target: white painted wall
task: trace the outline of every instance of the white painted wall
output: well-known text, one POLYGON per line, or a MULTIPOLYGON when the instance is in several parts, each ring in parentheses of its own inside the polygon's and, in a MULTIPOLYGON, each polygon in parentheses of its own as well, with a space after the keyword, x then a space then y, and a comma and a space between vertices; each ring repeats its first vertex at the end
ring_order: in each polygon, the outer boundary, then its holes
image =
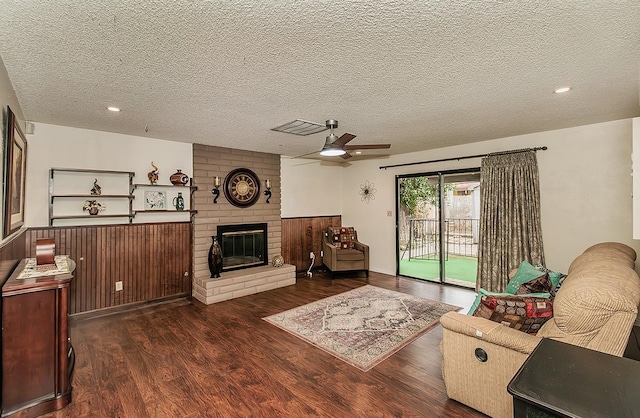
POLYGON ((313 216, 325 216, 340 215, 342 211, 342 184, 343 168, 337 165, 310 159, 295 159, 282 157, 281 162, 281 180, 282 184, 281 205, 281 218, 313 216))
MULTIPOLYGON (((171 203, 178 191, 182 192, 188 209, 188 195, 183 188, 172 188, 169 178, 178 168, 191 177, 193 170, 192 144, 162 140, 46 124, 36 123, 34 135, 28 135, 28 155, 27 162, 25 223, 27 227, 37 227, 48 226, 48 189, 49 169, 53 167, 127 171, 135 172, 134 183, 148 183, 147 174, 152 168, 150 164, 152 160, 160 169, 158 184, 167 184, 167 205, 171 208, 171 203)), ((134 223, 146 222, 189 221, 189 213, 154 213, 137 215, 134 223)), ((74 193, 88 193, 94 184, 90 174, 88 179, 78 179, 82 184, 76 185, 74 193)), ((103 188, 104 193, 116 180, 103 175, 98 182, 103 188)), ((143 209, 143 189, 137 189, 134 209, 143 209)), ((99 223, 124 223, 127 219, 115 218, 103 218, 99 223)), ((80 225, 84 223, 79 220, 57 221, 55 225, 80 225)), ((107 202, 107 211, 123 203, 114 200, 107 202)), ((84 198, 76 202, 80 214, 84 198)), ((94 223, 93 219, 83 224, 94 223)), ((156 188, 152 190, 165 190, 156 188)))
MULTIPOLYGON (((629 244, 640 253, 640 242, 633 240, 631 155, 632 151, 632 119, 617 121, 507 138, 396 156, 386 159, 355 162, 347 167, 324 164, 316 160, 282 158, 282 217, 342 215, 344 224, 356 227, 362 241, 368 243, 371 249, 371 270, 395 275, 395 175, 480 166, 480 159, 464 160, 380 170, 379 166, 547 145, 549 150, 538 153, 541 188, 542 224, 547 267, 565 272, 571 261, 589 245, 603 241, 619 241, 629 244), (367 203, 361 199, 360 186, 367 180, 377 188, 374 199, 367 203)), ((192 147, 188 144, 36 123, 35 134, 27 136, 30 145, 27 170, 26 225, 32 227, 48 225, 47 199, 48 171, 50 167, 69 167, 136 171, 136 182, 145 183, 152 159, 159 165, 163 183, 179 167, 190 176, 192 172, 192 147)))
MULTIPOLYGON (((591 244, 604 241, 618 241, 631 245, 640 255, 640 242, 632 240, 632 178, 631 173, 632 119, 610 122, 519 136, 396 156, 383 160, 373 160, 357 162, 344 169, 343 176, 342 216, 344 225, 351 225, 357 228, 360 239, 370 245, 371 270, 395 275, 395 175, 475 167, 480 167, 480 159, 463 160, 380 170, 378 166, 479 154, 507 150, 548 145, 548 150, 537 153, 540 174, 542 223, 546 262, 548 268, 566 272, 571 261, 591 244), (360 185, 366 180, 374 183, 377 190, 374 200, 367 204, 359 196, 360 185), (392 211, 392 216, 387 216, 387 211, 392 211)), ((283 196, 291 192, 283 187, 283 196)))

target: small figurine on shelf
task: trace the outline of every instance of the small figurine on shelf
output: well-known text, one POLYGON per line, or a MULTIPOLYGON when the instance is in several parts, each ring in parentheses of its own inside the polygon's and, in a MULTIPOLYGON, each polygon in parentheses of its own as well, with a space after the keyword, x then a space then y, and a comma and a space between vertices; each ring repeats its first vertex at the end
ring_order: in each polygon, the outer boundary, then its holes
POLYGON ((83 207, 83 211, 89 211, 90 216, 91 215, 98 215, 99 211, 103 211, 106 209, 106 205, 103 204, 94 200, 86 200, 84 203, 83 207))
POLYGON ((150 182, 151 185, 155 185, 157 182, 159 178, 159 169, 152 161, 150 166, 154 167, 152 171, 148 172, 148 178, 150 182))
POLYGON ((101 195, 101 186, 99 186, 97 182, 97 178, 95 179, 94 180, 94 185, 90 193, 92 195, 101 195))

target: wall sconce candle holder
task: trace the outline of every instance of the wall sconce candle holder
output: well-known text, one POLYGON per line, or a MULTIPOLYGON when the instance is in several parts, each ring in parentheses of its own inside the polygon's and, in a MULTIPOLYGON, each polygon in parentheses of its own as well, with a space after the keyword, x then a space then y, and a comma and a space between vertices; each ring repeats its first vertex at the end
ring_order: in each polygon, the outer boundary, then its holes
POLYGON ((211 192, 214 196, 213 203, 217 205, 217 200, 220 194, 220 192, 219 188, 221 185, 221 179, 219 176, 215 176, 214 179, 214 186, 211 192))
POLYGON ((270 203, 270 199, 272 194, 271 189, 271 182, 268 178, 266 181, 265 179, 265 188, 264 195, 267 196, 266 202, 267 204, 270 203))

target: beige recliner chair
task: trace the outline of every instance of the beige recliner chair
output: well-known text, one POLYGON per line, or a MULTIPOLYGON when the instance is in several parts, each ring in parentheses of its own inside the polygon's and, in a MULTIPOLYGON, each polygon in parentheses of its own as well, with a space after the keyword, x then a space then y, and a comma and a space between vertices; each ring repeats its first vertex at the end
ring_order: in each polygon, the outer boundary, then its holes
POLYGON ((640 279, 633 268, 637 253, 631 248, 621 243, 601 243, 587 249, 571 263, 568 274, 553 301, 554 316, 544 324, 536 335, 531 335, 486 319, 452 312, 442 315, 443 336, 441 347, 443 358, 442 372, 448 396, 494 418, 513 417, 512 397, 507 392, 507 384, 542 338, 548 338, 621 357, 626 347, 630 333, 636 319, 640 302, 640 279))
POLYGON ((364 270, 368 278, 369 268, 369 246, 358 241, 357 233, 353 227, 328 227, 323 236, 323 263, 331 272, 359 270, 364 270))

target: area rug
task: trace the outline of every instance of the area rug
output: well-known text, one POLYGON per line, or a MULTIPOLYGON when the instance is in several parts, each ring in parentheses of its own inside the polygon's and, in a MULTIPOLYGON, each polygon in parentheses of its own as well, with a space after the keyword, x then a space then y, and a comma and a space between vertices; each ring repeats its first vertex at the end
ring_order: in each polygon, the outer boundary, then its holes
POLYGON ((447 312, 462 309, 458 307, 369 285, 365 286, 307 304, 263 319, 333 355, 363 371, 369 370, 438 324, 441 316, 447 312))

